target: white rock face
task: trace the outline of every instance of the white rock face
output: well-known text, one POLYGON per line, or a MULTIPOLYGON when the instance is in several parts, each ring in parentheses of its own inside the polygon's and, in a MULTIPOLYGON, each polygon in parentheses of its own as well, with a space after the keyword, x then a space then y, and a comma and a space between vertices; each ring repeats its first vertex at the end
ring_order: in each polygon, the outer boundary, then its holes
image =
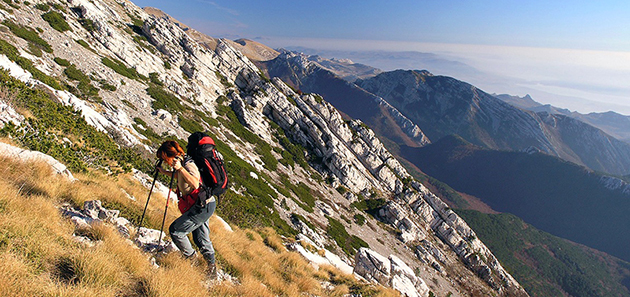
MULTIPOLYGON (((79 229, 91 229, 93 225, 105 222, 114 225, 123 237, 129 238, 136 227, 131 224, 126 218, 119 217, 120 210, 109 210, 103 207, 100 200, 85 201, 83 210, 78 210, 67 205, 61 206, 61 211, 64 216, 69 218, 75 225, 79 229)), ((152 252, 157 250, 167 252, 178 250, 173 242, 164 240, 166 234, 162 233, 162 241, 158 243, 160 231, 141 227, 136 235, 135 242, 138 246, 148 252, 152 252)))
POLYGON ((0 143, 0 155, 19 160, 23 162, 28 162, 41 161, 45 162, 50 165, 54 172, 61 175, 66 177, 70 180, 75 180, 72 174, 65 165, 50 156, 37 151, 26 150, 4 143, 0 143))
POLYGON ((413 270, 399 258, 393 255, 387 258, 367 248, 361 248, 355 256, 356 265, 353 272, 369 281, 392 287, 394 289, 398 290, 402 295, 410 297, 425 296, 429 296, 429 288, 423 280, 416 276, 413 270))

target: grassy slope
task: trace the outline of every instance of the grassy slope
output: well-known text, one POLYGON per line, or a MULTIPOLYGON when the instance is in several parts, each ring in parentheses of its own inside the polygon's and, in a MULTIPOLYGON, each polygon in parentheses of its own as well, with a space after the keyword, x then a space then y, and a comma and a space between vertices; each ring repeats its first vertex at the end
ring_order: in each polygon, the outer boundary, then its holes
MULTIPOLYGON (((57 208, 63 202, 81 206, 84 200, 99 199, 107 203, 115 202, 129 208, 140 209, 145 201, 128 199, 122 190, 136 197, 144 197, 147 191, 129 176, 121 175, 116 179, 96 174, 78 174, 78 181, 70 182, 58 176, 54 176, 46 165, 34 163, 25 164, 4 158, 0 160, 0 190, 3 194, 0 201, 0 296, 39 296, 43 295, 96 296, 201 296, 209 293, 202 285, 203 276, 202 269, 193 267, 174 252, 158 260, 161 268, 156 269, 151 266, 148 256, 132 246, 109 225, 97 225, 91 230, 75 230, 73 224, 63 218, 57 208), (87 247, 72 239, 72 233, 80 233, 100 242, 95 247, 87 247)), ((234 232, 227 232, 215 218, 210 221, 212 238, 223 269, 240 279, 241 284, 236 285, 226 282, 215 285, 210 292, 211 296, 296 296, 306 293, 310 294, 340 296, 351 291, 389 294, 393 292, 362 284, 330 267, 316 270, 297 254, 286 250, 279 236, 271 229, 250 230, 237 228, 234 232), (327 281, 336 285, 335 290, 325 291, 320 287, 319 281, 327 281)), ((148 214, 149 221, 154 223, 160 220, 163 199, 152 199, 148 214)), ((178 216, 176 211, 170 211, 167 224, 178 216)))

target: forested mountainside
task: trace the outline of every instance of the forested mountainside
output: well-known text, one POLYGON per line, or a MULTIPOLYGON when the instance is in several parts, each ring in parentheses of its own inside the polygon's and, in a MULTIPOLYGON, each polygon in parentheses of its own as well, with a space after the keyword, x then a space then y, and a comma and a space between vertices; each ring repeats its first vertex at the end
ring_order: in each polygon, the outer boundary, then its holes
POLYGON ((426 173, 448 184, 457 190, 479 198, 495 210, 514 214, 536 227, 553 234, 591 247, 629 261, 630 255, 625 248, 630 242, 625 229, 629 222, 624 214, 629 202, 630 187, 624 180, 607 176, 551 156, 537 152, 513 152, 484 149, 469 143, 458 137, 452 136, 424 148, 402 148, 402 155, 411 159, 426 173))
MULTIPOLYGON (((528 296, 466 223, 439 198, 410 176, 402 165, 388 152, 370 128, 358 120, 345 120, 335 108, 316 94, 299 94, 278 78, 268 79, 251 61, 228 42, 219 38, 215 47, 199 44, 168 16, 152 16, 128 1, 104 0, 73 0, 65 1, 4 2, 0 7, 0 56, 3 102, 3 135, 14 144, 52 155, 78 174, 123 175, 135 168, 149 174, 155 147, 164 139, 175 139, 184 144, 188 134, 202 129, 217 139, 217 148, 225 157, 231 181, 230 190, 222 197, 218 215, 235 227, 243 228, 253 242, 262 242, 268 226, 283 237, 279 241, 263 240, 274 252, 289 247, 314 263, 332 265, 342 272, 357 275, 376 286, 325 272, 316 285, 289 286, 271 285, 266 275, 236 264, 258 255, 243 252, 223 261, 223 271, 232 280, 230 292, 239 292, 245 285, 260 284, 259 289, 230 294, 269 295, 298 295, 304 293, 317 295, 386 292, 385 285, 409 296, 528 296)), ((125 271, 137 281, 120 282, 116 276, 102 277, 96 266, 108 261, 81 261, 121 247, 125 234, 98 231, 87 238, 106 243, 72 247, 73 255, 40 252, 36 241, 19 247, 32 233, 18 232, 5 215, 0 233, 8 248, 1 250, 3 256, 22 268, 11 283, 35 282, 31 294, 39 295, 55 290, 88 294, 100 289, 106 295, 120 295, 119 286, 131 294, 160 294, 160 281, 138 272, 150 266, 147 255, 125 262, 125 271)), ((68 213, 83 206, 72 185, 66 194, 40 189, 35 182, 25 196, 37 195, 37 201, 50 200, 46 213, 63 201, 68 213)), ((107 205, 131 216, 137 215, 143 201, 123 200, 107 205)), ((182 261, 170 258, 159 260, 158 274, 172 272, 182 261)), ((63 228, 50 233, 63 239, 72 228, 63 228)), ((300 283, 300 274, 283 277, 293 283, 300 283)), ((20 193, 20 185, 8 183, 12 192, 20 193)), ((78 184, 98 183, 82 176, 78 184)), ((74 234, 85 234, 86 230, 74 228, 74 234)), ((97 196, 109 200, 106 192, 97 196)))

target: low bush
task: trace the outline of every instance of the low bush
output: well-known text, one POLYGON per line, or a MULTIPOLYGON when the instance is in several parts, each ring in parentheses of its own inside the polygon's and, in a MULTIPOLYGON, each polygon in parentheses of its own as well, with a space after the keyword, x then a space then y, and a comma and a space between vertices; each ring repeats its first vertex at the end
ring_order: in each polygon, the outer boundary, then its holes
POLYGON ((66 21, 63 15, 58 12, 54 11, 49 11, 49 12, 42 14, 42 18, 49 23, 51 27, 60 32, 68 31, 72 29, 70 27, 69 25, 66 21))
POLYGON ((62 90, 63 89, 61 85, 58 80, 52 77, 45 74, 34 66, 32 62, 29 59, 19 56, 18 50, 12 45, 4 40, 0 39, 0 53, 4 54, 12 61, 16 63, 25 70, 30 72, 34 78, 39 80, 44 83, 58 90, 62 90))
POLYGON ((117 73, 128 78, 133 79, 137 79, 146 80, 146 78, 138 73, 135 68, 130 68, 126 67, 124 63, 114 58, 104 57, 100 60, 104 65, 109 67, 117 73))
POLYGON ((58 65, 66 67, 70 66, 70 62, 67 60, 57 57, 55 57, 54 60, 58 65))
POLYGON ((17 36, 34 44, 39 47, 44 51, 52 54, 53 50, 50 44, 41 38, 37 32, 33 30, 23 26, 14 23, 8 20, 6 20, 1 23, 8 27, 11 31, 13 33, 17 36))
POLYGON ((39 3, 35 5, 35 9, 36 8, 38 9, 46 12, 47 11, 51 8, 50 7, 48 4, 44 3, 39 3))
POLYGON ((350 235, 346 230, 342 223, 335 219, 331 217, 327 217, 329 224, 326 230, 328 235, 332 237, 340 248, 349 256, 354 256, 360 247, 364 247, 369 248, 368 244, 360 238, 354 235, 350 235))
POLYGON ((151 84, 146 90, 148 95, 154 99, 152 102, 152 108, 157 109, 163 109, 168 111, 174 114, 180 112, 184 112, 185 110, 184 106, 180 103, 180 99, 170 92, 161 87, 154 84, 151 84))

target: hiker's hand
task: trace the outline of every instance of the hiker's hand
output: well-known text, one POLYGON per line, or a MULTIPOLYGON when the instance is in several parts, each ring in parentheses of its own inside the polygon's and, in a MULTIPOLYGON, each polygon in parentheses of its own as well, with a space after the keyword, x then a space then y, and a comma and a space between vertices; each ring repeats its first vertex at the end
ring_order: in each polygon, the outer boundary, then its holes
POLYGON ((178 157, 177 159, 176 157, 173 163, 173 166, 172 166, 175 171, 179 171, 182 167, 181 163, 181 159, 178 157))

